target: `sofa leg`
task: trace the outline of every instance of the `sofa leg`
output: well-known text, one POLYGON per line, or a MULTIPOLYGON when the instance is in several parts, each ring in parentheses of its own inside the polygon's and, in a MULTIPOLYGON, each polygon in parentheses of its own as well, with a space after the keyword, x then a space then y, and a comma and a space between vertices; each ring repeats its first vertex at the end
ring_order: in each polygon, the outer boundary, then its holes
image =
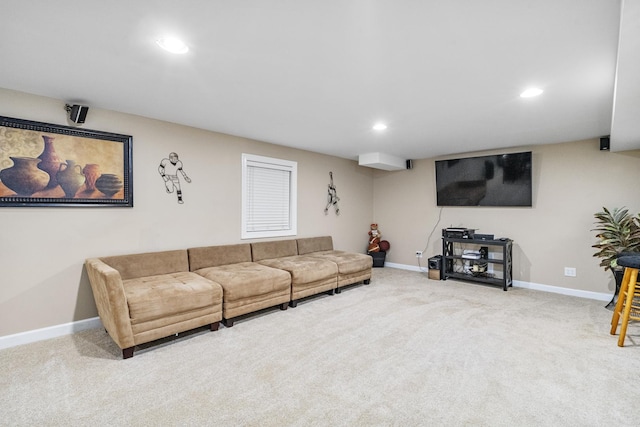
POLYGON ((123 358, 123 359, 127 359, 133 357, 134 351, 134 347, 130 347, 122 350, 123 358))
POLYGON ((331 289, 325 292, 329 295, 334 295, 335 291, 335 289, 331 289))
POLYGON ((210 324, 210 331, 217 331, 219 328, 219 323, 221 322, 212 322, 214 323, 210 324))
POLYGON ((362 282, 366 285, 369 285, 370 283, 370 279, 366 279, 362 282))
POLYGON ((234 319, 228 319, 224 318, 223 321, 224 326, 229 328, 233 326, 234 324, 234 319))
POLYGON ((281 309, 279 310, 287 310, 288 306, 288 303, 284 303, 280 304, 279 308, 281 309))
POLYGON ((293 308, 295 308, 297 306, 298 302, 297 300, 293 300, 289 302, 289 306, 293 308))
POLYGON ((338 294, 340 294, 342 291, 343 290, 339 287, 335 289, 335 293, 338 294))

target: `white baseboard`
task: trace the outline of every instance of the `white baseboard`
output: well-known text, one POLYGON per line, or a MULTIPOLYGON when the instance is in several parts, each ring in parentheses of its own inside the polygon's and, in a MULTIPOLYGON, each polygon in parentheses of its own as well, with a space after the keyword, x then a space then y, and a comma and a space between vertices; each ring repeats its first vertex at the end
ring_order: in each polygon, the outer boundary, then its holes
POLYGON ((413 271, 422 272, 428 272, 428 265, 423 266, 421 267, 409 265, 392 263, 388 262, 385 262, 385 267, 395 268, 400 269, 413 271))
MULTIPOLYGON (((610 301, 612 298, 612 294, 606 293, 602 293, 566 288, 529 282, 514 280, 513 282, 513 286, 522 288, 566 295, 602 301, 610 301)), ((422 267, 385 262, 385 267, 422 272, 428 272, 428 267, 422 267)))
POLYGON ((596 300, 603 301, 611 301, 613 294, 600 293, 596 292, 573 289, 547 285, 514 280, 513 282, 513 286, 523 288, 548 292, 596 300))
POLYGON ((103 327, 99 317, 92 318, 44 328, 15 334, 6 336, 0 337, 0 350, 20 345, 72 334, 83 330, 103 327))

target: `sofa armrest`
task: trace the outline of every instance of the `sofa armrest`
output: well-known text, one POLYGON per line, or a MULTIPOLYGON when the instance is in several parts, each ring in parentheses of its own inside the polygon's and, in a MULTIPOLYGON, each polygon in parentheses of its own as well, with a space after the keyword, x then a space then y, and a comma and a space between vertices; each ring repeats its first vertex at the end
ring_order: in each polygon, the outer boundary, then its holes
POLYGON ((130 319, 128 306, 124 290, 122 279, 118 271, 97 258, 86 259, 85 264, 94 296, 99 315, 104 327, 117 344, 123 349, 135 346, 130 319))

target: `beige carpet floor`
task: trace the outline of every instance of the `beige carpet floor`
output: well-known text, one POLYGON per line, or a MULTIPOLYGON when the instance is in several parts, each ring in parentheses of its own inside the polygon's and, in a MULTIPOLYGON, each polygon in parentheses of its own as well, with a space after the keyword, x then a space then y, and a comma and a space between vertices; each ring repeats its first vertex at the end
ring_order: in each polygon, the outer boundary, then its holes
POLYGON ((453 281, 432 281, 423 273, 384 268, 375 270, 371 285, 355 285, 334 296, 323 295, 302 301, 296 309, 265 311, 238 321, 234 327, 211 332, 204 328, 137 348, 133 359, 121 360, 121 352, 101 328, 0 351, 0 426, 352 426, 640 426, 640 326, 631 325, 625 348, 616 347, 617 338, 609 335, 611 314, 602 302, 516 288, 504 293, 500 288, 453 281))

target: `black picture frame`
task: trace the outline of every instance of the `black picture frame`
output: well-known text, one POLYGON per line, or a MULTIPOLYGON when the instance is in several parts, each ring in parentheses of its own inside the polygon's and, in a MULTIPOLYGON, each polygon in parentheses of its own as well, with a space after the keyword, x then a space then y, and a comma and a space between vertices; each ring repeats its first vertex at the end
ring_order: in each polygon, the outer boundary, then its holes
POLYGON ((0 116, 0 207, 133 207, 132 136, 0 116))

